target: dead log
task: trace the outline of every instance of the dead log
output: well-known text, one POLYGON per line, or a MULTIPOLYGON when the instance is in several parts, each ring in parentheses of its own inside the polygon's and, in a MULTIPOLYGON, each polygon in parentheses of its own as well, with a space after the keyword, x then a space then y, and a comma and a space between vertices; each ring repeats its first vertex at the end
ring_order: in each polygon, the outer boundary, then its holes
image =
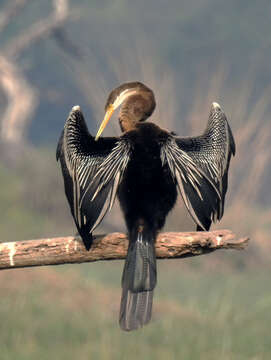
MULTIPOLYGON (((94 237, 94 242, 90 251, 86 251, 80 238, 72 236, 12 242, 0 243, 0 269, 6 269, 24 267, 77 263, 90 262, 104 260, 117 260, 126 258, 128 241, 126 235, 121 233, 112 233, 105 235, 98 235, 94 237)), ((159 234, 156 244, 156 250, 157 258, 162 259, 169 259, 187 257, 200 255, 212 252, 219 249, 235 249, 240 250, 246 248, 249 238, 236 239, 236 235, 232 232, 228 230, 217 230, 209 232, 187 232, 183 233, 169 232, 159 234)))

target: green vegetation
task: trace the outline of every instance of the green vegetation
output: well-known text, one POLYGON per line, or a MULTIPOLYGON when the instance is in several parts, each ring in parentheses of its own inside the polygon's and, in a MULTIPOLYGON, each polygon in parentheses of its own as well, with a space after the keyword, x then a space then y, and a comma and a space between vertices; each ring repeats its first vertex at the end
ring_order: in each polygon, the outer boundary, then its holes
POLYGON ((27 155, 19 165, 9 167, 0 162, 0 207, 1 211, 0 224, 0 242, 28 239, 39 237, 46 237, 57 234, 60 231, 67 233, 72 231, 72 226, 67 225, 67 221, 63 220, 63 212, 66 216, 68 210, 65 206, 64 199, 58 189, 62 186, 60 177, 57 183, 56 170, 56 163, 51 159, 54 159, 52 152, 48 153, 37 152, 33 151, 28 158, 27 155), (57 201, 59 201, 59 207, 54 207, 57 201), (58 209, 63 206, 60 212, 58 209))
MULTIPOLYGON (((238 360, 257 359, 261 360, 270 359, 271 349, 269 338, 271 318, 270 312, 271 302, 270 290, 265 286, 269 281, 269 277, 264 271, 241 273, 210 272, 186 271, 181 261, 159 262, 159 284, 155 296, 153 321, 149 326, 134 333, 123 333, 118 326, 118 311, 120 292, 119 286, 122 263, 93 264, 52 268, 5 271, 0 274, 1 287, 0 308, 1 360, 46 359, 56 358, 61 360, 93 358, 98 359, 172 359, 229 359, 238 360), (108 276, 106 283, 101 278, 108 276)), ((208 261, 212 261, 212 255, 208 255, 208 261)))

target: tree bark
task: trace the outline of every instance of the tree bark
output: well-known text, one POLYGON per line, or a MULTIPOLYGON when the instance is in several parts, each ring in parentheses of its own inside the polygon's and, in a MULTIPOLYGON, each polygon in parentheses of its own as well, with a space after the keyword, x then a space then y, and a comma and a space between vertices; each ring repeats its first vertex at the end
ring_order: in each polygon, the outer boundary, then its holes
MULTIPOLYGON (((128 243, 126 235, 121 233, 113 233, 106 235, 98 235, 94 237, 94 241, 90 251, 86 251, 80 238, 72 236, 3 243, 0 243, 0 269, 6 269, 24 267, 90 262, 102 260, 115 260, 124 259, 126 255, 128 243)), ((177 233, 169 232, 159 234, 156 243, 156 250, 157 258, 162 259, 167 259, 178 258, 201 255, 220 249, 235 249, 240 250, 246 248, 249 238, 236 239, 236 235, 228 230, 217 230, 209 232, 195 232, 177 233)))

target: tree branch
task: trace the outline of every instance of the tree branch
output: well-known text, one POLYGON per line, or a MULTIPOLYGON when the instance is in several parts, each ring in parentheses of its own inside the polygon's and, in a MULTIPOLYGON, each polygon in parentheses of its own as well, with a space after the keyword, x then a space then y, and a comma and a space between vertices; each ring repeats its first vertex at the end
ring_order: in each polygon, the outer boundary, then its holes
POLYGON ((8 26, 13 19, 19 14, 20 10, 22 10, 26 4, 28 0, 16 0, 12 2, 8 2, 6 7, 2 10, 1 9, 0 18, 0 32, 4 30, 6 26, 8 26))
POLYGON ((0 140, 10 143, 21 143, 24 136, 25 129, 29 122, 37 104, 37 95, 35 91, 21 72, 17 64, 10 59, 7 58, 0 53, 0 84, 7 98, 7 106, 2 116, 2 123, 0 123, 0 140))
MULTIPOLYGON (((86 251, 80 238, 76 237, 63 237, 22 241, 6 243, 0 243, 0 269, 4 269, 35 266, 52 265, 89 262, 104 260, 124 259, 126 256, 128 242, 126 234, 118 233, 111 233, 113 234, 95 236, 93 245, 90 251, 86 251)), ((219 230, 210 232, 195 232, 177 233, 169 232, 159 234, 156 244, 156 250, 157 258, 166 259, 195 256, 205 254, 220 249, 235 249, 240 250, 246 248, 249 238, 244 238, 236 240, 236 235, 228 230, 219 230)))
POLYGON ((69 0, 52 0, 53 6, 53 12, 46 17, 32 24, 27 28, 12 41, 8 45, 4 50, 5 55, 11 59, 17 56, 28 47, 38 41, 45 38, 56 29, 63 25, 64 22, 68 20, 68 19, 71 14, 69 8, 69 0))
MULTIPOLYGON (((69 4, 69 0, 52 0, 53 8, 52 12, 46 17, 39 20, 27 27, 22 31, 1 50, 0 57, 0 86, 7 98, 7 106, 0 125, 0 139, 5 143, 22 143, 23 141, 27 126, 30 121, 38 102, 38 94, 32 87, 20 69, 16 61, 17 57, 30 46, 39 41, 47 37, 56 30, 61 28, 67 20, 71 18, 74 13, 70 11, 69 4)), ((4 13, 0 15, 0 31, 7 25, 12 17, 26 4, 27 0, 16 0, 13 4, 9 5, 4 13)))

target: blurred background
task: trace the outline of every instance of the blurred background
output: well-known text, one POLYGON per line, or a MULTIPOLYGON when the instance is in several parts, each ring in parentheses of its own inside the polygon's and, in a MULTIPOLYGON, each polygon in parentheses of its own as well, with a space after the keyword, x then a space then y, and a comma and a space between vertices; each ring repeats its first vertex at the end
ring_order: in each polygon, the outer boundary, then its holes
MULTIPOLYGON (((251 359, 256 360, 271 359, 271 303, 270 279, 271 261, 271 193, 269 189, 271 181, 271 43, 270 30, 271 3, 267 0, 252 1, 192 0, 151 1, 105 0, 88 1, 54 0, 0 0, 0 242, 56 236, 71 235, 76 232, 66 201, 60 169, 55 159, 55 148, 68 113, 73 105, 80 105, 85 115, 90 132, 94 135, 104 114, 104 107, 108 93, 122 82, 141 81, 154 90, 158 104, 152 120, 162 127, 170 129, 183 136, 199 135, 206 126, 211 102, 217 101, 226 113, 236 141, 237 153, 231 164, 228 194, 224 218, 212 228, 229 228, 239 236, 251 237, 249 249, 243 252, 224 251, 191 259, 158 262, 158 284, 154 301, 153 321, 145 328, 133 333, 122 333, 118 326, 118 312, 120 297, 120 283, 123 261, 3 271, 0 275, 0 337, 1 359, 84 359, 94 357, 98 359, 222 359, 251 359)), ((173 231, 192 231, 195 227, 180 201, 167 220, 166 229, 173 231)), ((126 231, 117 203, 96 232, 126 231)), ((118 124, 112 120, 104 135, 120 135, 118 124)))

